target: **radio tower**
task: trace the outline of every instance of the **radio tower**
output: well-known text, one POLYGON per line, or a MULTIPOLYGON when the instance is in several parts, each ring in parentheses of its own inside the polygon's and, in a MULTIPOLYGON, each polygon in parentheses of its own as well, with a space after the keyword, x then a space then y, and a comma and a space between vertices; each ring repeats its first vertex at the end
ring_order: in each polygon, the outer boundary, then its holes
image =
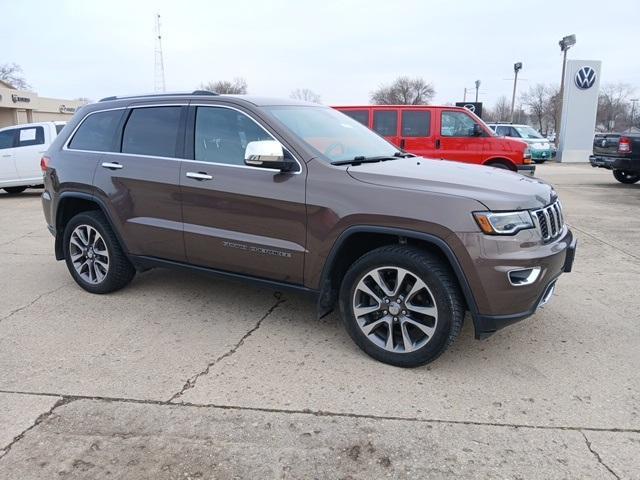
POLYGON ((162 44, 162 40, 160 24, 160 15, 157 13, 156 20, 155 59, 154 86, 155 92, 164 92, 166 91, 162 44))

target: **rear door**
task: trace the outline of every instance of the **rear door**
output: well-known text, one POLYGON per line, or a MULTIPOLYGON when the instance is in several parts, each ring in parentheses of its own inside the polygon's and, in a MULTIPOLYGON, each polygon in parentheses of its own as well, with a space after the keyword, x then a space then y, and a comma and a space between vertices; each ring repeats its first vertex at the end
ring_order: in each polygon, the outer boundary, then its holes
POLYGON ((19 179, 29 182, 38 182, 42 183, 42 173, 40 167, 40 159, 46 150, 45 137, 45 126, 30 126, 32 127, 20 128, 17 130, 16 147, 14 150, 14 159, 19 179))
POLYGON ((185 260, 179 178, 181 159, 184 149, 184 128, 187 110, 186 105, 169 104, 165 105, 144 105, 132 106, 124 110, 118 129, 115 152, 105 152, 99 162, 95 175, 96 195, 103 200, 119 230, 130 254, 179 261, 185 260))
POLYGON ((202 105, 191 107, 186 139, 188 160, 183 161, 180 178, 183 194, 184 236, 188 263, 236 273, 302 285, 306 238, 305 171, 298 161, 298 171, 283 173, 276 170, 246 166, 244 162, 245 149, 249 142, 275 139, 268 129, 247 112, 227 106, 202 105))
POLYGON ((372 109, 373 113, 373 130, 395 145, 400 147, 399 122, 399 112, 397 108, 387 107, 376 107, 372 109))
POLYGON ((437 157, 442 159, 459 161, 469 163, 482 163, 484 157, 483 150, 483 146, 486 140, 483 136, 475 136, 473 132, 474 126, 476 122, 472 117, 462 110, 442 110, 440 116, 440 129, 439 148, 437 151, 437 157))
POLYGON ((16 129, 5 130, 0 131, 0 184, 4 182, 14 181, 18 179, 18 175, 14 160, 14 149, 15 145, 16 129))
POLYGON ((425 157, 432 157, 437 156, 435 149, 435 138, 432 131, 431 110, 423 108, 421 109, 406 109, 401 110, 401 128, 400 147, 408 152, 425 157))

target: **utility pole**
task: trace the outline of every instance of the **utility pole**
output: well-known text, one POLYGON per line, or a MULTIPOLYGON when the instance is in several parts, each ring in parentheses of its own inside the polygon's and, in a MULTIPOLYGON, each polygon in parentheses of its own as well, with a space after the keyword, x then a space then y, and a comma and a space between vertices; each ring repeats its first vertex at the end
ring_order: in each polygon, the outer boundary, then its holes
POLYGON ((155 92, 164 92, 166 91, 162 44, 162 40, 160 24, 160 15, 156 14, 156 22, 155 55, 154 82, 154 88, 155 92))
POLYGON ((481 84, 481 82, 480 80, 476 80, 475 83, 475 91, 476 89, 475 97, 475 101, 477 104, 478 100, 479 88, 481 84))
POLYGON ((466 102, 467 92, 467 87, 465 87, 464 90, 463 102, 466 102))
POLYGON ((523 65, 522 62, 518 62, 514 64, 514 80, 512 97, 511 108, 511 123, 515 122, 514 121, 514 116, 515 104, 517 85, 518 72, 522 69, 523 65))
POLYGON ((630 100, 632 104, 631 113, 631 125, 632 127, 635 126, 635 104, 640 100, 636 98, 630 100))
MULTIPOLYGON (((563 102, 564 86, 564 82, 566 66, 567 53, 568 49, 575 45, 576 41, 576 36, 573 34, 564 37, 559 41, 559 45, 563 54, 562 74, 561 79, 559 98, 559 109, 558 118, 556 124, 559 130, 562 117, 562 111, 564 107, 563 102)), ((556 131, 555 142, 557 147, 559 143, 559 136, 560 132, 556 131)))

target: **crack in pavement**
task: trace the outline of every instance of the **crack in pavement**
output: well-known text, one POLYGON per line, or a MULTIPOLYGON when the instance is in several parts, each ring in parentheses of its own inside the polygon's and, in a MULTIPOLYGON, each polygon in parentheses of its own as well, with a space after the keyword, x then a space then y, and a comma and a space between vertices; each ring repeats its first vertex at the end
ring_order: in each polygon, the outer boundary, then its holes
POLYGON ((576 226, 577 225, 567 223, 571 228, 576 230, 590 237, 595 240, 600 242, 612 248, 617 251, 633 258, 640 261, 640 257, 623 249, 602 239, 595 235, 581 228, 576 226))
POLYGON ((611 468, 604 462, 598 452, 594 450, 591 443, 584 432, 581 431, 582 436, 583 436, 586 443, 587 447, 599 463, 611 473, 617 480, 621 480, 621 477, 611 468))
POLYGON ((65 397, 61 397, 49 410, 43 413, 37 417, 32 425, 31 425, 19 434, 15 436, 11 442, 0 450, 0 459, 7 455, 13 446, 19 441, 31 430, 37 426, 48 418, 53 414, 54 410, 61 406, 69 403, 75 400, 74 398, 65 397))
POLYGON ((0 323, 5 320, 11 317, 17 313, 26 309, 30 307, 44 297, 54 293, 64 288, 68 284, 63 284, 56 288, 47 292, 45 292, 39 295, 34 299, 28 303, 11 311, 3 317, 0 317, 0 323))
POLYGON ((8 245, 21 239, 26 238, 36 233, 41 231, 41 229, 37 229, 39 230, 32 231, 22 235, 19 237, 13 239, 6 242, 0 243, 0 246, 3 246, 8 245))
POLYGON ((285 301, 278 291, 274 295, 277 300, 275 304, 268 309, 267 311, 248 332, 244 334, 238 342, 229 350, 208 364, 205 369, 188 379, 180 391, 171 396, 166 403, 172 403, 184 394, 188 390, 193 388, 200 377, 208 375, 208 374, 213 366, 220 361, 232 355, 244 344, 245 340, 258 330, 265 319, 270 316, 277 307, 285 301))
POLYGON ((363 419, 444 424, 522 429, 545 430, 553 430, 579 432, 584 436, 584 431, 614 433, 629 433, 640 434, 640 428, 596 427, 561 425, 537 425, 500 422, 491 422, 467 420, 448 420, 444 419, 379 415, 304 409, 287 409, 267 407, 257 407, 223 404, 202 404, 186 402, 179 402, 173 403, 162 400, 140 399, 121 397, 93 396, 89 395, 73 395, 45 392, 36 392, 9 390, 0 390, 0 393, 42 396, 61 397, 69 401, 82 400, 98 401, 112 403, 127 403, 170 407, 207 408, 224 410, 245 411, 295 415, 293 414, 310 415, 320 417, 329 417, 363 419))

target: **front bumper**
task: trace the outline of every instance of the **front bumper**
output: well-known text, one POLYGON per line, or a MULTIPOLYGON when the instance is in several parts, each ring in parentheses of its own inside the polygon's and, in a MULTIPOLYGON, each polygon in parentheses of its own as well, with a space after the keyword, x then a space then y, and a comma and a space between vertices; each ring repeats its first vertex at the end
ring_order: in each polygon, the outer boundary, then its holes
POLYGON ((531 152, 531 156, 532 160, 537 161, 544 161, 553 158, 553 152, 551 149, 543 150, 533 150, 532 148, 531 152))
POLYGON ((611 170, 621 170, 640 173, 640 159, 615 157, 610 157, 591 155, 589 158, 590 164, 594 167, 603 168, 611 170))
POLYGON ((535 174, 536 166, 532 164, 526 164, 528 165, 521 164, 523 165, 517 165, 517 172, 521 174, 526 175, 532 176, 535 174))

